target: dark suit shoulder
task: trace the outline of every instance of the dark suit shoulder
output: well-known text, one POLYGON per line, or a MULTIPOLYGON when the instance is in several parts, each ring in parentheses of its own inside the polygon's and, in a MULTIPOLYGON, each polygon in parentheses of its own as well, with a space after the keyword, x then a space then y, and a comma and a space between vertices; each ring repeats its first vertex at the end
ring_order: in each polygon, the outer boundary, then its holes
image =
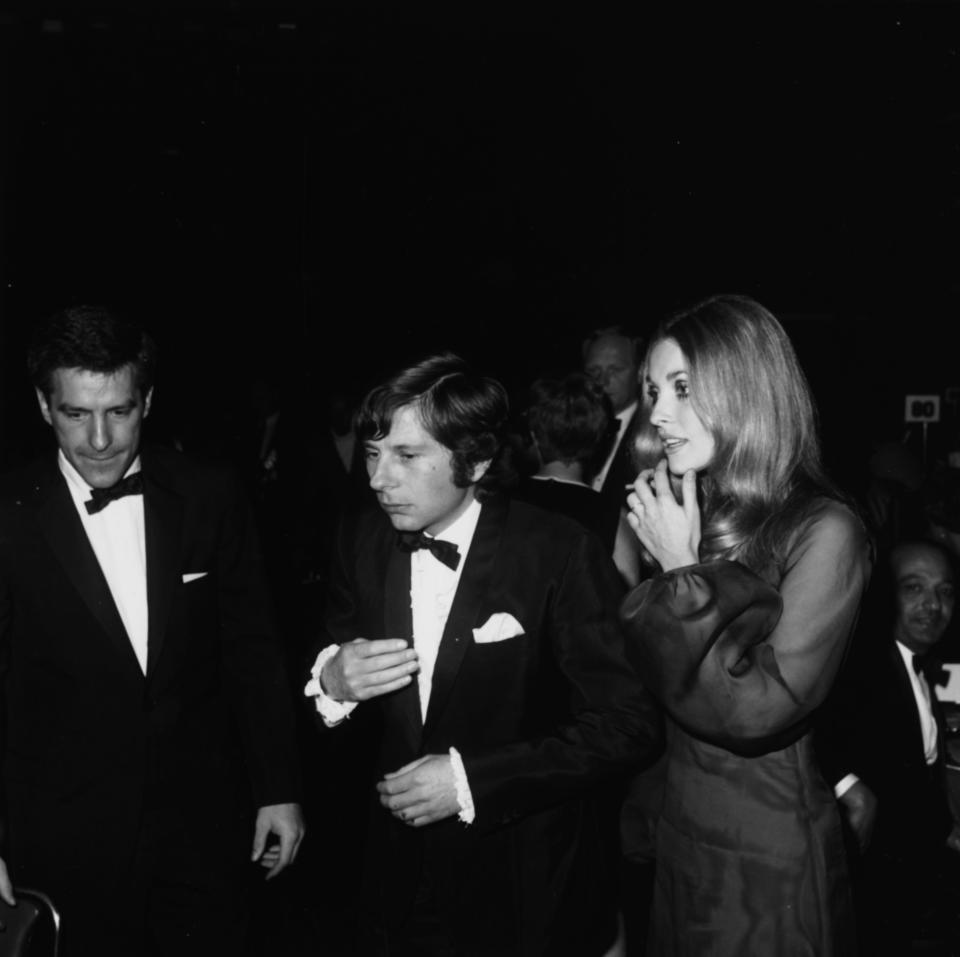
POLYGON ((0 508, 15 507, 46 493, 61 478, 55 455, 51 455, 36 459, 0 473, 0 508))
POLYGON ((396 534, 391 522, 384 511, 376 504, 366 503, 358 508, 344 508, 339 517, 340 537, 350 540, 368 543, 379 540, 392 540, 396 534))
POLYGON ((241 494, 241 482, 239 472, 231 464, 216 460, 209 460, 163 446, 146 446, 141 453, 141 462, 145 475, 156 482, 182 494, 189 495, 205 494, 222 495, 226 493, 241 494))
POLYGON ((597 537, 577 521, 566 515, 548 510, 528 502, 513 499, 501 504, 505 509, 505 533, 520 537, 529 545, 548 549, 557 552, 564 552, 582 543, 585 538, 593 540, 597 537))

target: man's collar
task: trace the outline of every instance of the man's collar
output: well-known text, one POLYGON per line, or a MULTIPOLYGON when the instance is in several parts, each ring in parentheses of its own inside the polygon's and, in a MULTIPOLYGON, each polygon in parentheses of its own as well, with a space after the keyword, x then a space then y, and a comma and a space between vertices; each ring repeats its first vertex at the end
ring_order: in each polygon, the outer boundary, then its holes
POLYGON ((927 654, 920 655, 898 640, 895 639, 895 644, 903 660, 905 665, 908 669, 912 667, 913 658, 925 658, 927 654))
POLYGON ((437 537, 455 544, 460 551, 461 555, 465 554, 472 540, 481 512, 481 503, 474 499, 460 516, 449 526, 436 536, 430 537, 437 537))
POLYGON ((635 400, 617 414, 616 413, 616 418, 622 423, 629 421, 630 417, 634 414, 638 406, 638 400, 635 400))

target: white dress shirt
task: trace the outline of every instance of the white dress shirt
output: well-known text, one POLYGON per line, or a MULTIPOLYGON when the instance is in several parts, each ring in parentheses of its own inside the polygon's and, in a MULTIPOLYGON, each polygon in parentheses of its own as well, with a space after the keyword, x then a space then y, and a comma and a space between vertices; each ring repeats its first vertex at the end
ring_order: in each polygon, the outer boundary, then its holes
POLYGON ((411 553, 411 602, 414 643, 419 665, 418 682, 422 718, 425 722, 432 686, 432 679, 441 640, 481 510, 480 504, 474 500, 461 516, 438 537, 459 547, 460 560, 455 571, 440 562, 428 549, 420 549, 411 553))
MULTIPOLYGON (((433 556, 429 549, 419 549, 411 553, 411 571, 410 594, 413 634, 413 646, 417 653, 419 670, 417 676, 421 715, 425 722, 432 687, 432 680, 441 640, 481 512, 481 504, 474 499, 460 516, 437 537, 457 545, 460 559, 455 570, 449 568, 433 556)), ((304 689, 305 695, 314 698, 316 709, 328 727, 334 727, 350 715, 359 702, 341 702, 331 698, 323 691, 320 678, 324 665, 339 649, 339 645, 330 645, 320 652, 311 670, 312 677, 304 689)), ((452 762, 460 807, 459 819, 470 824, 474 817, 473 802, 461 757, 454 747, 449 751, 452 762)))
POLYGON ((938 731, 932 708, 931 693, 928 682, 923 674, 915 671, 913 665, 914 653, 899 641, 895 643, 902 657, 910 680, 914 695, 922 734, 926 762, 929 766, 935 763, 938 752, 938 731))
MULTIPOLYGON (((111 502, 97 513, 89 514, 84 503, 91 498, 91 488, 60 450, 58 462, 89 541, 103 573, 142 671, 147 672, 148 625, 144 508, 142 495, 128 495, 111 502)), ((140 461, 138 456, 123 477, 140 471, 140 461)))
POLYGON ((627 424, 638 407, 639 402, 635 401, 615 415, 618 421, 618 434, 608 455, 602 467, 593 479, 592 485, 595 490, 600 491, 625 434, 627 424))

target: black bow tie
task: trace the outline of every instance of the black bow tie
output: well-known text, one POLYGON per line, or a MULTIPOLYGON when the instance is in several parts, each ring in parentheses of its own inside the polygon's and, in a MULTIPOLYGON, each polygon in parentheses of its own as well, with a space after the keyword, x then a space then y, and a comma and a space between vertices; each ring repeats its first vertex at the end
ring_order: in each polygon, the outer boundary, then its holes
POLYGON ((942 683, 946 672, 939 660, 926 655, 922 655, 913 654, 912 659, 912 663, 913 669, 918 675, 922 674, 930 685, 937 685, 942 683))
POLYGON ((436 559, 452 570, 456 570, 460 560, 458 547, 451 542, 430 537, 422 531, 418 532, 400 531, 398 538, 398 545, 404 552, 412 552, 422 548, 428 549, 436 559))
POLYGON ((142 495, 143 489, 142 473, 138 471, 121 480, 108 488, 91 488, 91 498, 84 503, 89 514, 96 514, 112 501, 128 495, 142 495))

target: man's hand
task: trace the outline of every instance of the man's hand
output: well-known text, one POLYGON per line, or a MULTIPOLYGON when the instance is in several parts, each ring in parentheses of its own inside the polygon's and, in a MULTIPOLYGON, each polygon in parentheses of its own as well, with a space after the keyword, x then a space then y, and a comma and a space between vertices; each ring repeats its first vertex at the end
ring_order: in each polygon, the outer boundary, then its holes
POLYGON ((393 639, 369 640, 358 638, 341 646, 337 653, 325 664, 321 677, 321 684, 327 695, 337 701, 358 702, 386 694, 407 685, 418 668, 417 654, 403 639, 393 639))
POLYGON ((870 843, 876 818, 878 801, 871 789, 861 781, 857 781, 839 798, 844 814, 856 837, 860 851, 864 852, 870 843))
POLYGON ((266 879, 271 879, 280 873, 295 860, 301 842, 305 833, 305 826, 300 805, 295 803, 286 803, 261 807, 257 813, 251 860, 268 869, 266 879), (267 841, 271 834, 278 838, 278 842, 267 848, 267 841))
POLYGON ((0 898, 11 906, 16 906, 16 901, 14 897, 12 883, 9 877, 6 865, 2 858, 0 858, 0 898))
POLYGON ((960 825, 954 824, 950 834, 947 839, 947 847, 956 852, 960 853, 960 825))
POLYGON ((399 819, 412 826, 416 827, 442 820, 457 814, 460 809, 450 755, 428 755, 413 762, 394 772, 386 774, 384 778, 377 786, 381 804, 399 819))

